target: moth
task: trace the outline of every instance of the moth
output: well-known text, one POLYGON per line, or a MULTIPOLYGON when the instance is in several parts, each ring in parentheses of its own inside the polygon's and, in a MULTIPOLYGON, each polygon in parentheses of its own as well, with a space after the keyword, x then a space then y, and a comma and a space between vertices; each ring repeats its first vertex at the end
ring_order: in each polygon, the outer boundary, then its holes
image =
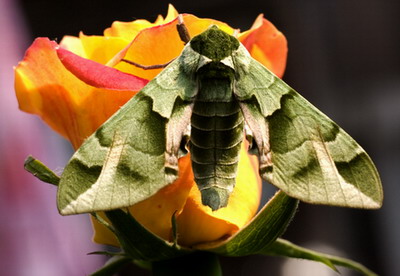
POLYGON ((346 132, 261 64, 252 58, 242 44, 234 37, 224 32, 214 25, 188 42, 180 55, 86 140, 70 160, 61 176, 58 193, 58 209, 63 215, 108 210, 130 206, 149 197, 165 186, 173 182, 178 177, 178 159, 189 151, 196 183, 201 193, 202 203, 215 211, 227 205, 235 184, 240 148, 244 138, 250 142, 249 152, 259 156, 259 172, 262 178, 282 190, 290 196, 311 203, 364 208, 380 208, 383 195, 378 173, 369 156, 346 132))

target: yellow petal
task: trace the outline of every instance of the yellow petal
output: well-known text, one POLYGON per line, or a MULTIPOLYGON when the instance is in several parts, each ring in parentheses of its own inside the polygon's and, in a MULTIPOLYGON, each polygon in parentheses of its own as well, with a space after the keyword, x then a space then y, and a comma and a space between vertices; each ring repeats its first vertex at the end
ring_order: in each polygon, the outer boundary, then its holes
POLYGON ((70 51, 82 57, 87 58, 86 54, 84 49, 80 38, 73 36, 64 36, 61 41, 60 44, 61 47, 70 51))
POLYGON ((112 26, 104 31, 104 37, 117 37, 122 38, 129 41, 133 40, 141 30, 163 24, 167 23, 173 20, 178 16, 178 11, 172 6, 174 5, 169 4, 168 11, 167 15, 165 19, 160 15, 159 15, 154 23, 148 21, 143 19, 139 19, 131 22, 125 22, 117 21, 113 22, 112 26))
POLYGON ((172 4, 169 4, 168 6, 168 10, 167 15, 163 22, 163 23, 167 23, 172 21, 176 19, 179 13, 178 12, 172 4))
POLYGON ((279 77, 282 77, 286 66, 287 52, 287 42, 285 36, 270 22, 264 18, 262 14, 256 19, 251 29, 239 35, 239 39, 248 50, 254 59, 255 58, 279 77))
POLYGON ((84 57, 102 64, 106 64, 110 60, 121 50, 128 45, 130 41, 117 37, 92 36, 87 36, 81 33, 79 37, 85 54, 84 57))

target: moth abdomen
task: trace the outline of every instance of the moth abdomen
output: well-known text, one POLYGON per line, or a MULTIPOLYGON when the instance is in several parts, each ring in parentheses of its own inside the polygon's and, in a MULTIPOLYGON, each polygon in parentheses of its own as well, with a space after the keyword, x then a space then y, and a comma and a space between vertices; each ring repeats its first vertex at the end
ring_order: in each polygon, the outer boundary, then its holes
POLYGON ((243 138, 243 134, 244 120, 238 104, 232 96, 229 101, 222 102, 220 101, 197 101, 195 102, 191 119, 191 130, 190 147, 192 166, 196 183, 202 195, 202 203, 209 206, 212 210, 216 210, 228 204, 229 196, 233 190, 236 182, 237 169, 240 149, 243 138))

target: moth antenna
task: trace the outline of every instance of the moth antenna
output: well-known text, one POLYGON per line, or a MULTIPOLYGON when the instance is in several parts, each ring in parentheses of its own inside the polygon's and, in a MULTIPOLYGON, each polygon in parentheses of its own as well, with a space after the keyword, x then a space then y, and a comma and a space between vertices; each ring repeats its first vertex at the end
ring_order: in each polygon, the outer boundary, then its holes
POLYGON ((178 23, 176 27, 180 38, 183 43, 184 41, 184 44, 187 44, 191 39, 189 32, 184 22, 182 14, 179 14, 178 17, 178 23))
POLYGON ((164 68, 170 64, 171 62, 175 60, 176 59, 173 59, 169 61, 168 62, 163 64, 149 65, 144 65, 125 59, 121 59, 121 61, 129 64, 142 69, 147 70, 156 69, 160 69, 164 68))
MULTIPOLYGON (((189 32, 184 22, 182 14, 179 14, 178 17, 177 31, 181 40, 185 44, 187 44, 191 39, 189 32)), ((174 59, 173 59, 168 62, 163 64, 149 65, 144 65, 125 59, 121 59, 121 61, 130 64, 134 66, 145 70, 160 69, 164 68, 170 64, 174 59)))

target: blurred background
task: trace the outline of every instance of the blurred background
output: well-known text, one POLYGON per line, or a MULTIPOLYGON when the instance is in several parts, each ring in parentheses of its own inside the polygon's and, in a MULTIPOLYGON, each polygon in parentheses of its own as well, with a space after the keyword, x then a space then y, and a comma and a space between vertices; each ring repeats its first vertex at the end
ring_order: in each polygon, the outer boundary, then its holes
MULTIPOLYGON (((369 211, 301 204, 298 213, 284 237, 298 244, 328 253, 340 254, 363 263, 380 275, 400 275, 400 176, 400 38, 400 1, 394 0, 347 0, 325 1, 316 0, 294 1, 287 0, 273 1, 234 1, 224 0, 202 1, 170 1, 178 11, 221 20, 240 30, 249 29, 258 14, 262 13, 284 33, 289 43, 288 62, 284 80, 351 134, 366 150, 375 162, 381 175, 385 194, 384 206, 381 210, 369 211)), ((0 181, 0 266, 2 275, 87 275, 105 262, 102 257, 85 255, 101 248, 91 242, 91 227, 87 215, 64 217, 57 214, 55 202, 55 188, 35 180, 22 169, 25 156, 31 154, 60 172, 73 152, 70 145, 46 126, 37 117, 18 111, 13 88, 13 69, 35 37, 42 36, 60 41, 64 35, 78 35, 81 30, 88 35, 99 35, 116 20, 127 21, 143 18, 153 21, 158 14, 166 15, 168 1, 146 1, 120 0, 106 1, 0 0, 0 181)), ((320 264, 260 256, 222 260, 225 275, 252 275, 327 276, 336 274, 320 264)), ((341 270, 343 275, 358 275, 347 270, 341 270)), ((137 270, 135 275, 149 275, 145 271, 137 270)))

